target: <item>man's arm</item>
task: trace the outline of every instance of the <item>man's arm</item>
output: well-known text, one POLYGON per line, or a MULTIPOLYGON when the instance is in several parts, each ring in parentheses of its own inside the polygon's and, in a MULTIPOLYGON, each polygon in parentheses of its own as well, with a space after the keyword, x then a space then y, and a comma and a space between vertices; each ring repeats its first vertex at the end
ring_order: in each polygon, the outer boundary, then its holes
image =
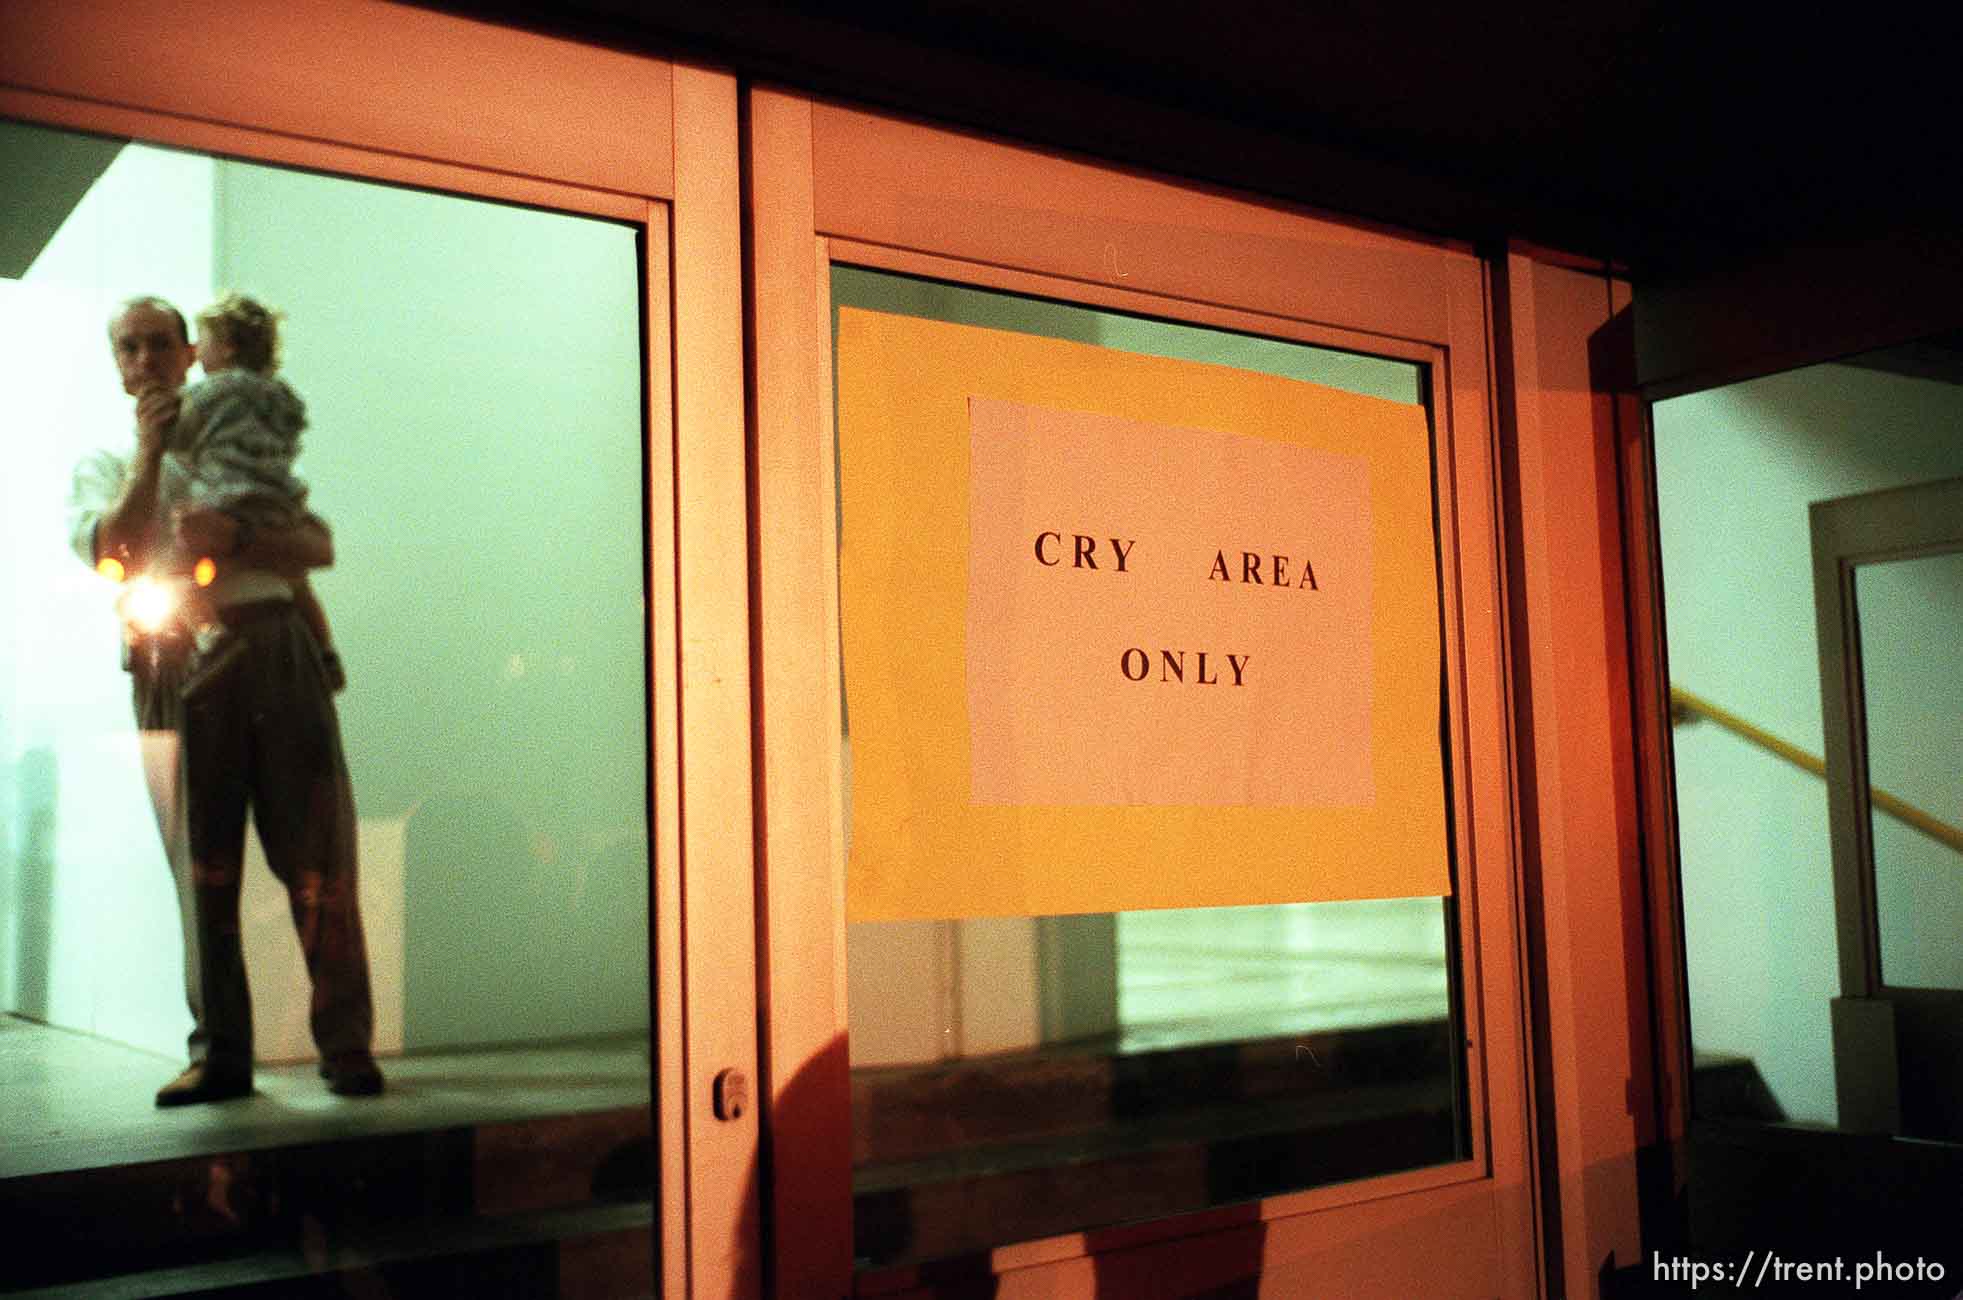
POLYGON ((288 528, 247 528, 226 512, 209 507, 187 510, 178 517, 176 527, 182 547, 190 553, 211 556, 222 570, 228 566, 265 570, 291 577, 303 577, 309 569, 331 567, 335 559, 331 529, 318 516, 308 513, 288 528))
POLYGON ((81 561, 92 568, 97 565, 101 552, 98 535, 100 520, 121 492, 128 468, 127 459, 106 451, 99 451, 79 461, 73 471, 66 512, 70 547, 81 561))

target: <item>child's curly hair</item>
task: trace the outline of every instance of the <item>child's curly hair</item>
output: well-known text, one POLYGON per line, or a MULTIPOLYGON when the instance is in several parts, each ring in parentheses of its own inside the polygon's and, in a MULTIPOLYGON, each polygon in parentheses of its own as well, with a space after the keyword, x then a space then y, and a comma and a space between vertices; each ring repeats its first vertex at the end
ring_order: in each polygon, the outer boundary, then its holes
POLYGON ((232 347, 241 366, 262 374, 270 374, 277 370, 280 360, 279 322, 284 318, 282 314, 247 296, 234 292, 227 292, 196 316, 200 328, 214 331, 232 347))

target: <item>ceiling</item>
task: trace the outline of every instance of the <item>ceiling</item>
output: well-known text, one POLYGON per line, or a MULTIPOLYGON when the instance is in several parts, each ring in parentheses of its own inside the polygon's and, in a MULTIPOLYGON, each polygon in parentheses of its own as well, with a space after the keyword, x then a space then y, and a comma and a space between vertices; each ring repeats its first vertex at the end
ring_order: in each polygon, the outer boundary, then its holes
POLYGON ((1878 9, 1778 10, 1646 0, 1495 5, 1241 0, 1160 8, 1127 0, 719 0, 579 0, 557 4, 488 1, 438 6, 633 48, 702 60, 826 95, 1261 192, 1338 212, 1474 240, 1517 238, 1634 267, 1638 275, 1691 270, 1754 248, 1949 224, 1963 217, 1963 114, 1954 62, 1963 43, 1963 17, 1896 19, 1878 9))

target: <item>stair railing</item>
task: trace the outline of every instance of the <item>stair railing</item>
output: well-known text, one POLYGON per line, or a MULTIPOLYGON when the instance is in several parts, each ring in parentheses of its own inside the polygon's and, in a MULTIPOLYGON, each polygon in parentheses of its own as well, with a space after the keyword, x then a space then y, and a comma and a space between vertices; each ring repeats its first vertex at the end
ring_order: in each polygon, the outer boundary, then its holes
MULTIPOLYGON (((1793 765, 1825 779, 1824 760, 1689 691, 1673 684, 1671 688, 1671 715, 1674 726, 1706 719, 1793 765)), ((1963 830, 1946 822, 1884 790, 1870 786, 1871 805, 1955 851, 1963 854, 1963 830)))

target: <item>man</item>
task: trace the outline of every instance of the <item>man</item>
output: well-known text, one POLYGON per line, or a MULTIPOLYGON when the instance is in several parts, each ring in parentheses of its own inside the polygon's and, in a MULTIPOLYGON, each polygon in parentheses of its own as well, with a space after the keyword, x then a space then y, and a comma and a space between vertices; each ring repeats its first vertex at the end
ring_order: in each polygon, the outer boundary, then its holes
POLYGON ((240 893, 248 806, 271 868, 286 888, 312 986, 311 1027, 331 1091, 346 1096, 374 1096, 384 1087, 372 1054, 372 999, 357 894, 354 805, 330 687, 320 648, 293 605, 291 579, 333 561, 331 537, 317 519, 291 530, 253 532, 220 511, 181 509, 190 468, 164 449, 194 352, 181 313, 159 298, 128 302, 110 323, 110 342, 125 391, 136 398, 136 446, 130 458, 102 454, 78 465, 71 502, 71 541, 80 558, 94 567, 113 559, 125 573, 184 574, 203 556, 215 560, 217 576, 204 593, 243 651, 184 696, 189 637, 167 636, 130 656, 138 728, 175 737, 174 774, 150 791, 178 894, 184 942, 186 994, 193 1021, 187 1069, 157 1093, 158 1106, 220 1101, 252 1092, 252 1020, 240 928, 240 893))

